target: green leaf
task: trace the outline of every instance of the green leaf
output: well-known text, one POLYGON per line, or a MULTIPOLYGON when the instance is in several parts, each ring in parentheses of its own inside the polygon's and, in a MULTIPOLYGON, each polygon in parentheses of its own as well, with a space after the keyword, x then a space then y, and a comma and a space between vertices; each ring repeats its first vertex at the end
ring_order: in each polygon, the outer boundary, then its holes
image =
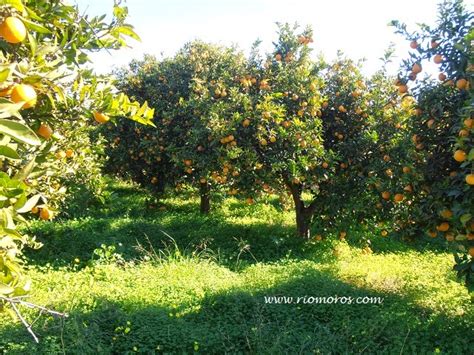
POLYGON ((19 213, 23 213, 30 212, 32 208, 36 206, 41 197, 40 193, 30 198, 22 207, 17 209, 18 214, 19 213))
POLYGON ((21 118, 21 115, 19 114, 19 110, 23 107, 24 103, 13 103, 4 98, 0 98, 0 118, 4 118, 13 117, 21 118))
POLYGON ((37 146, 41 144, 41 142, 37 136, 34 131, 32 131, 29 127, 22 123, 10 120, 0 119, 0 133, 7 135, 11 137, 18 142, 37 146))
POLYGON ((6 295, 11 294, 14 290, 13 288, 5 284, 1 283, 0 284, 0 295, 6 295))
POLYGON ((471 219, 472 215, 469 213, 462 215, 460 218, 461 223, 464 225, 471 219))
POLYGON ((7 80, 10 74, 10 68, 6 68, 0 71, 0 82, 3 82, 7 80))
POLYGON ((25 8, 21 0, 0 0, 0 5, 8 5, 14 8, 20 12, 23 12, 25 8))
POLYGON ((24 23, 26 27, 36 32, 44 34, 50 34, 51 32, 50 30, 43 26, 37 23, 31 21, 23 17, 21 17, 21 18, 24 23))
POLYGON ((35 158, 33 158, 30 162, 25 165, 13 178, 13 179, 18 180, 25 180, 30 174, 32 172, 35 165, 35 158))
POLYGON ((15 150, 8 146, 0 146, 0 157, 3 157, 12 160, 20 160, 20 156, 18 154, 15 150))

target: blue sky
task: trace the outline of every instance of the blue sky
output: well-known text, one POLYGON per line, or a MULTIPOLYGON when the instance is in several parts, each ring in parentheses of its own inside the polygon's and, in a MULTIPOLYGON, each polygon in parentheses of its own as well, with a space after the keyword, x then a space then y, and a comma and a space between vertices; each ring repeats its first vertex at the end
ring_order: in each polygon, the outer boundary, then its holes
MULTIPOLYGON (((172 55, 186 42, 198 38, 206 41, 223 44, 236 44, 246 52, 256 38, 263 40, 263 49, 271 49, 271 43, 275 38, 276 22, 297 22, 302 25, 312 25, 314 32, 314 41, 313 46, 315 55, 321 52, 328 59, 334 58, 339 49, 353 59, 366 58, 366 72, 371 73, 380 66, 379 59, 390 42, 396 42, 398 58, 405 57, 408 51, 408 42, 393 34, 393 29, 387 26, 389 21, 397 19, 407 23, 413 29, 416 23, 435 23, 438 0, 312 0, 135 0, 127 0, 126 4, 130 14, 129 22, 133 25, 142 39, 141 43, 131 42, 132 48, 110 54, 104 53, 93 56, 94 68, 99 72, 107 72, 112 68, 127 64, 133 58, 141 58, 144 53, 172 55)), ((80 10, 93 15, 111 13, 114 0, 69 0, 79 5, 80 10)), ((396 64, 390 69, 395 70, 396 64)))

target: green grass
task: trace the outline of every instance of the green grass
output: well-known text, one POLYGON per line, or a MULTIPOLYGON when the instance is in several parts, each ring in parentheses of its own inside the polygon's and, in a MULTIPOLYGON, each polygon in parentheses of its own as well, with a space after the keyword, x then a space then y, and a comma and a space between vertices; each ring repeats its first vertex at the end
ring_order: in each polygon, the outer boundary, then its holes
MULTIPOLYGON (((420 241, 411 245, 390 239, 372 236, 368 230, 348 225, 348 240, 343 242, 329 238, 322 242, 302 242, 293 236, 293 213, 281 211, 272 199, 268 203, 248 206, 235 199, 215 200, 216 209, 206 218, 197 213, 197 199, 190 194, 166 198, 161 203, 166 209, 150 208, 147 194, 130 185, 117 184, 112 187, 112 200, 104 207, 84 212, 82 217, 32 225, 32 230, 45 245, 42 250, 28 253, 35 289, 31 300, 70 314, 64 322, 44 316, 33 327, 42 341, 36 346, 21 325, 0 317, 0 349, 8 353, 67 354, 112 353, 281 353, 472 353, 472 330, 474 326, 474 314, 470 296, 451 271, 453 262, 451 253, 441 243, 435 246, 420 241), (376 296, 385 298, 381 305, 303 304, 265 304, 264 296, 376 296), (372 239, 373 254, 363 253, 366 238, 372 239)), ((26 316, 34 320, 35 313, 25 309, 26 316)))

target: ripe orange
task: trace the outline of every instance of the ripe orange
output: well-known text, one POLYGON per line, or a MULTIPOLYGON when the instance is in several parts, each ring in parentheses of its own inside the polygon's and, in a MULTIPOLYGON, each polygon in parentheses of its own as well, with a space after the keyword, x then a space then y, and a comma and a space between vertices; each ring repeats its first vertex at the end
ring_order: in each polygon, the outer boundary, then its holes
POLYGON ((384 237, 388 235, 388 232, 386 230, 382 230, 381 233, 382 236, 384 237))
POLYGON ((442 55, 438 54, 436 55, 435 55, 433 59, 434 63, 439 64, 441 64, 442 63, 444 59, 442 55))
POLYGON ((22 42, 26 38, 27 32, 26 28, 23 22, 19 19, 15 17, 7 17, 1 25, 0 23, 0 35, 4 38, 6 42, 15 44, 22 42))
POLYGON ((442 223, 436 227, 437 230, 442 232, 446 232, 450 227, 449 223, 445 222, 442 223))
POLYGON ((270 141, 271 143, 275 143, 277 139, 276 138, 275 136, 271 136, 270 139, 270 141))
POLYGON ((10 86, 1 90, 0 91, 0 97, 3 97, 10 96, 13 88, 14 87, 10 86))
POLYGON ((448 219, 452 217, 453 216, 453 212, 451 210, 447 209, 442 211, 441 210, 440 214, 443 218, 448 219))
POLYGON ((454 241, 455 237, 454 239, 454 234, 450 233, 449 233, 445 235, 445 238, 446 240, 452 242, 450 241, 454 241))
POLYGON ((456 86, 459 90, 463 90, 467 89, 468 83, 469 82, 465 79, 463 78, 456 80, 456 86))
POLYGON ((395 194, 394 199, 394 201, 400 203, 398 202, 402 202, 404 198, 404 195, 400 193, 396 193, 398 194, 395 194))
POLYGON ((471 257, 474 257, 474 247, 470 247, 468 253, 471 257))
POLYGON ((266 139, 261 139, 260 141, 260 145, 265 146, 267 145, 267 143, 266 139))
POLYGON ((40 212, 40 215, 39 215, 42 220, 48 220, 52 218, 52 213, 47 207, 43 207, 40 212))
POLYGON ((413 189, 411 185, 407 185, 404 187, 404 191, 412 193, 410 192, 413 192, 413 189))
POLYGON ((190 167, 192 164, 192 160, 188 159, 185 159, 184 162, 185 166, 190 167))
POLYGON ((474 240, 474 233, 468 233, 466 236, 467 240, 474 240))
POLYGON ((322 165, 323 168, 326 169, 330 166, 329 165, 327 162, 323 162, 322 165))
POLYGON ((94 112, 93 115, 95 119, 98 123, 103 124, 109 121, 110 119, 110 117, 102 113, 98 112, 94 112))
POLYGON ((71 149, 67 149, 65 153, 66 153, 66 157, 69 158, 75 157, 74 156, 75 154, 73 150, 71 149))
POLYGON ((438 76, 438 79, 441 81, 445 81, 447 78, 446 74, 442 73, 441 72, 438 76))
POLYGON ((428 128, 432 128, 435 122, 435 120, 431 118, 431 119, 427 121, 427 124, 428 128))
POLYGON ((282 58, 281 54, 276 54, 275 57, 276 62, 277 61, 281 61, 282 59, 282 58))
POLYGON ((458 162, 462 162, 466 160, 467 156, 467 154, 462 150, 456 150, 453 156, 456 161, 458 162))
POLYGON ((341 104, 338 108, 339 111, 343 113, 347 112, 346 108, 342 105, 341 104))
POLYGON ((36 214, 39 212, 39 208, 35 206, 35 208, 34 206, 31 210, 31 213, 36 214))
POLYGON ((246 200, 246 203, 250 205, 254 203, 254 201, 252 197, 248 197, 246 200))
POLYGON ((433 238, 435 238, 437 236, 437 232, 435 231, 430 230, 429 232, 428 230, 428 235, 433 238))
POLYGON ((403 173, 407 174, 410 173, 411 169, 408 167, 406 166, 402 168, 403 172, 403 173))
POLYGON ((382 195, 381 193, 383 199, 388 200, 390 199, 390 192, 386 191, 384 191, 383 193, 382 191, 382 195))
POLYGON ((384 155, 383 159, 385 162, 389 162, 390 160, 390 156, 388 155, 384 155))
POLYGON ((474 185, 474 174, 468 174, 465 179, 466 183, 470 185, 474 185))
POLYGON ((46 139, 48 139, 52 136, 53 132, 53 131, 49 125, 45 124, 41 124, 37 132, 40 136, 46 139))
POLYGON ((473 128, 474 124, 474 120, 470 118, 466 118, 468 119, 465 119, 463 123, 464 123, 464 125, 468 128, 473 128))
POLYGON ((436 48, 440 45, 439 44, 436 40, 432 40, 431 43, 431 48, 435 49, 436 48))
POLYGON ((415 74, 417 74, 421 72, 422 71, 422 67, 419 63, 415 63, 412 67, 412 72, 415 74))
POLYGON ((408 89, 407 85, 400 85, 398 88, 398 90, 399 94, 403 94, 407 92, 408 90, 408 89))
POLYGON ((249 119, 245 119, 242 123, 243 127, 248 127, 250 125, 250 121, 249 119))
POLYGON ((13 103, 25 102, 22 108, 28 108, 32 107, 36 104, 37 100, 37 95, 35 90, 32 86, 25 84, 17 84, 12 88, 11 95, 11 99, 13 103))
POLYGON ((459 136, 462 137, 468 137, 469 133, 469 131, 465 129, 461 129, 459 132, 459 136))
POLYGON ((416 40, 412 41, 410 43, 410 48, 415 49, 418 47, 418 44, 416 40))

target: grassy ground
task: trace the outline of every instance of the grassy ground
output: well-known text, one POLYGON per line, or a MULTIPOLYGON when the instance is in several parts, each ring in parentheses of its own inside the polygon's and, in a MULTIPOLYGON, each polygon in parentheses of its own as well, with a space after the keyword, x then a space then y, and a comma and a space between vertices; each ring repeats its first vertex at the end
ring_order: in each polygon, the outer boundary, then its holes
MULTIPOLYGON (((349 228, 348 241, 302 242, 293 237, 293 214, 280 210, 275 202, 248 206, 234 199, 215 201, 219 206, 208 218, 197 214, 197 200, 190 195, 166 198, 160 206, 150 206, 146 193, 126 184, 113 186, 110 203, 101 209, 84 211, 81 218, 34 224, 31 229, 46 246, 28 255, 35 287, 32 301, 66 312, 70 315, 64 322, 44 316, 33 326, 42 343, 35 345, 21 325, 0 317, 0 349, 8 353, 67 354, 112 353, 276 353, 472 353, 473 307, 466 289, 456 281, 452 271, 452 255, 440 244, 435 247, 423 244, 409 245, 385 238, 375 237, 356 227, 349 228), (383 297, 383 304, 265 304, 265 296, 337 296, 352 297, 383 297), (363 242, 368 236, 372 241, 373 253, 364 252, 363 242)), ((28 317, 34 319, 35 313, 25 310, 28 317)))

